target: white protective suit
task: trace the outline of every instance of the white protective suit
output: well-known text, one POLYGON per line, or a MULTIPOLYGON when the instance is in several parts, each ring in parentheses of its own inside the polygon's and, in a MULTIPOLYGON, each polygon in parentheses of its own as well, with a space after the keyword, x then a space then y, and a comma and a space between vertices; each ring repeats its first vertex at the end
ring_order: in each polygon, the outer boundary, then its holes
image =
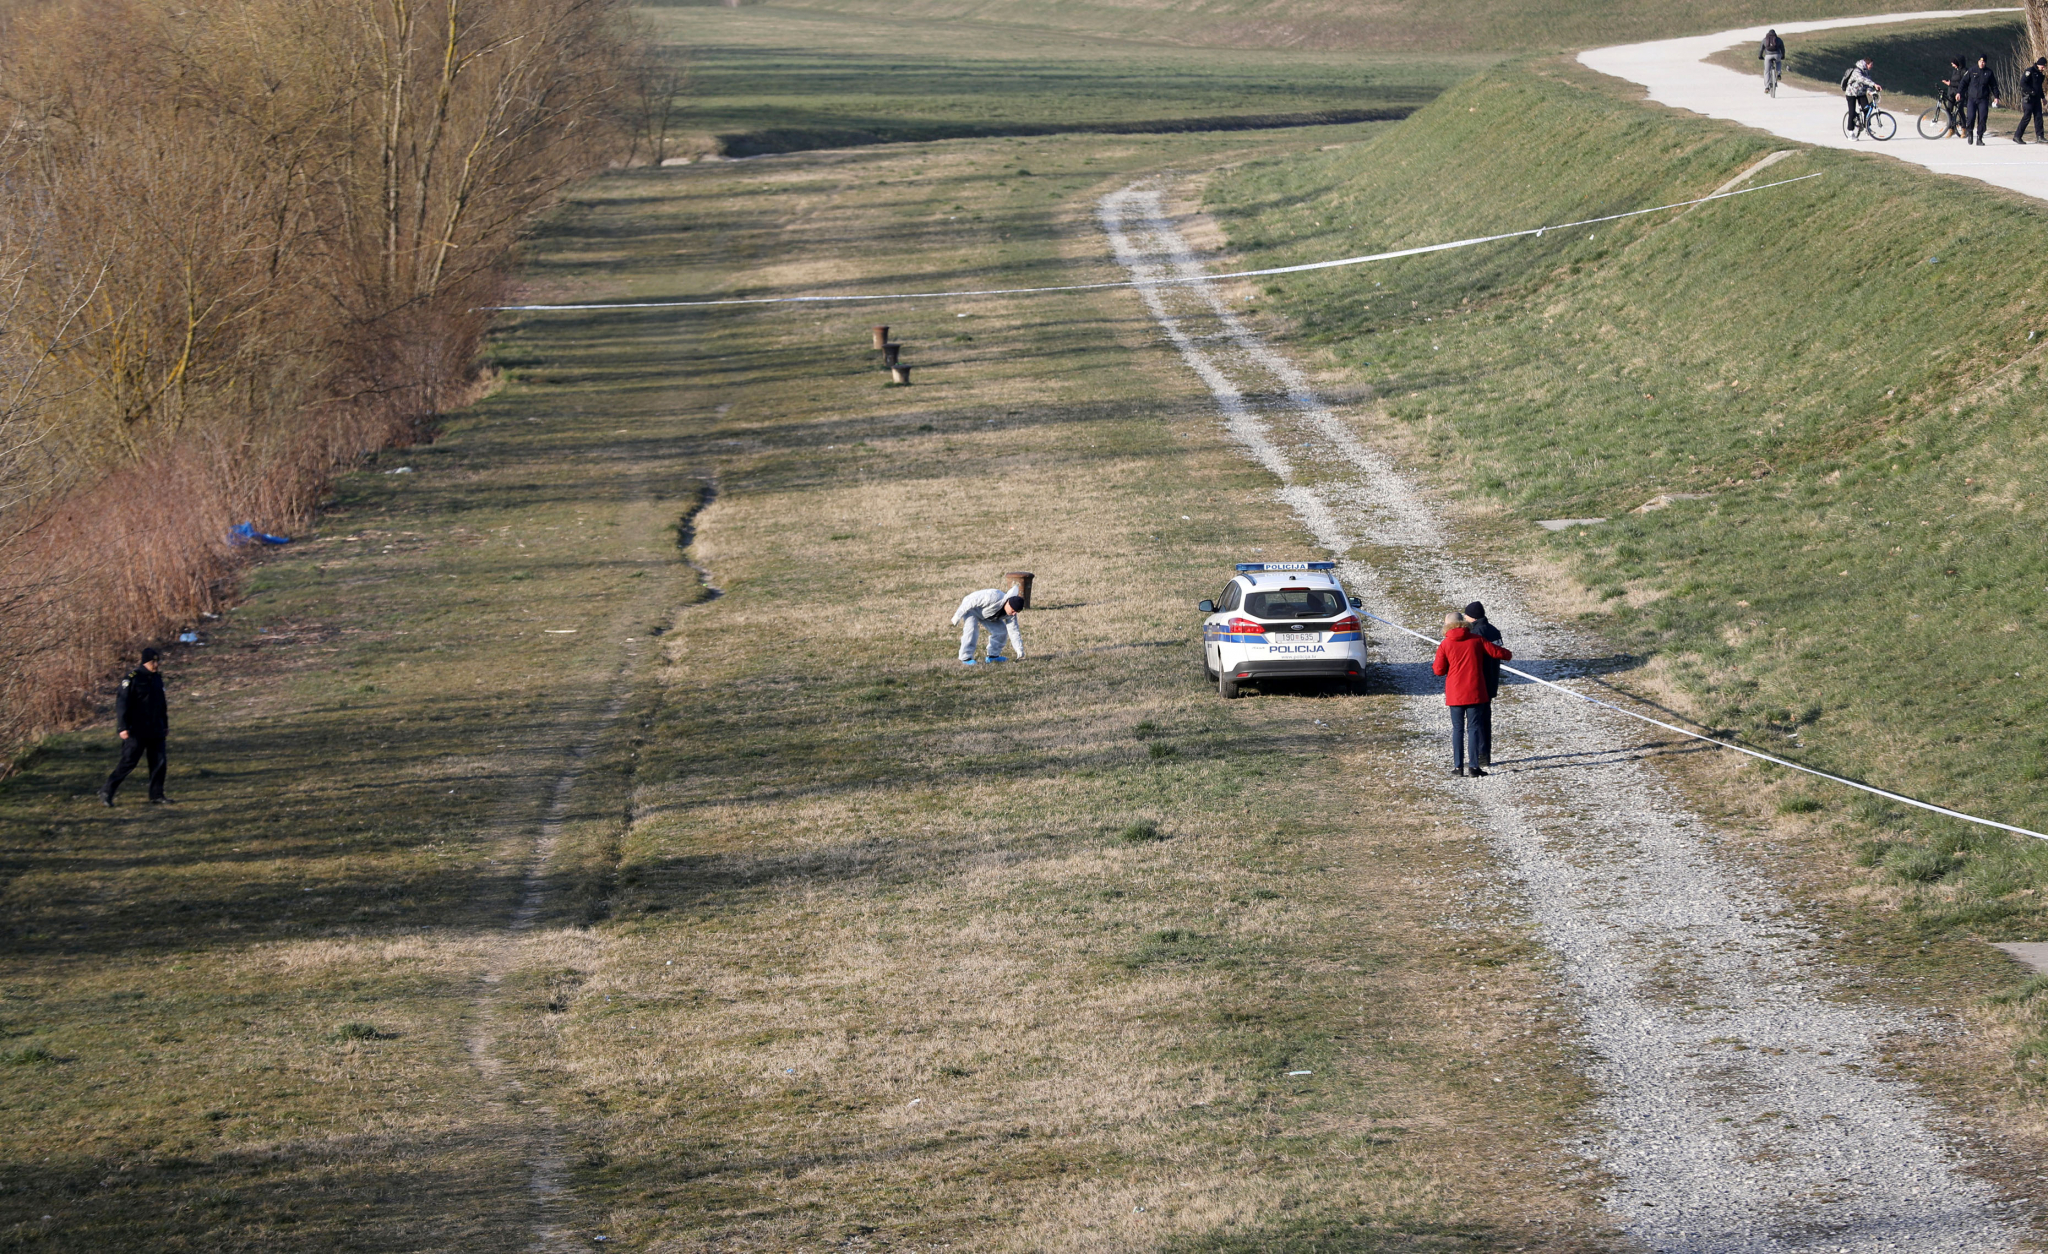
POLYGON ((1003 605, 1013 593, 1005 589, 989 588, 972 593, 964 598, 950 621, 963 626, 958 660, 964 663, 973 661, 980 632, 988 631, 987 656, 991 661, 1002 658, 1001 643, 1006 632, 1012 656, 1021 661, 1025 655, 1017 618, 1003 615, 1003 605))

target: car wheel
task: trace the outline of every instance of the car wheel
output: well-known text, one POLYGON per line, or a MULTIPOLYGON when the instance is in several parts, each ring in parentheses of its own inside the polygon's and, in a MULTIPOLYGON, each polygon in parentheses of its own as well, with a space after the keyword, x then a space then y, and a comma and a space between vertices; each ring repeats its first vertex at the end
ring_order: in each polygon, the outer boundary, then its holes
POLYGON ((1224 700, 1239 698, 1240 692, 1238 683, 1227 675, 1223 675, 1218 677, 1218 688, 1219 694, 1224 700))

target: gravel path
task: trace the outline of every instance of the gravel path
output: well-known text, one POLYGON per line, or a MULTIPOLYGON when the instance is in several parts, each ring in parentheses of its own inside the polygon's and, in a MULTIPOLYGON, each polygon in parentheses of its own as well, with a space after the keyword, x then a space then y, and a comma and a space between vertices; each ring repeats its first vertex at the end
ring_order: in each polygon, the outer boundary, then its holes
MULTIPOLYGON (((1423 642, 1382 630, 1373 652, 1400 691, 1419 746, 1404 768, 1438 781, 1488 837, 1522 907, 1558 958, 1578 1013, 1609 1136, 1576 1148, 1620 1181, 1606 1202, 1628 1234, 1655 1251, 2001 1251, 2015 1248, 2021 1227, 1930 1129, 1931 1105, 1875 1058, 1885 1033, 1925 1028, 1908 1015, 1833 1002, 1831 971, 1801 951, 1812 939, 1776 895, 1715 855, 1713 832, 1639 759, 1662 732, 1526 684, 1505 691, 1497 715, 1498 769, 1485 780, 1448 777, 1448 721, 1423 642)), ((1375 611, 1427 628, 1447 607, 1482 598, 1523 668, 1551 679, 1570 678, 1590 643, 1533 616, 1499 574, 1461 559, 1427 502, 1315 395, 1302 373, 1245 326, 1208 284, 1138 289, 1166 338, 1210 390, 1233 438, 1280 482, 1279 494, 1375 611)), ((1164 211, 1160 190, 1142 183, 1102 199, 1098 219, 1119 262, 1139 281, 1202 273, 1201 265, 1164 211)))
MULTIPOLYGON (((1708 35, 1597 49, 1582 53, 1578 60, 1590 68, 1647 87, 1647 99, 1708 116, 1733 121, 1812 145, 1863 150, 1911 162, 1939 172, 1976 179, 2040 198, 2048 198, 2048 145, 2015 146, 2010 137, 2019 115, 2011 108, 2018 96, 2004 97, 2007 108, 1993 111, 1984 147, 1966 145, 1957 139, 1925 140, 1917 133, 1916 114, 1898 116, 1898 133, 1890 141, 1850 140, 1841 133, 1845 106, 1840 94, 1808 91, 1783 83, 1775 99, 1762 93, 1761 62, 1753 76, 1703 62, 1705 58, 1730 47, 1746 47, 1752 54, 1768 27, 1755 26, 1708 35)), ((1793 45, 1800 34, 1832 29, 2020 10, 1982 9, 1934 11, 1776 24, 1777 31, 1793 45)), ((1875 76, 1893 90, 1928 95, 1934 84, 1896 80, 1880 64, 1875 76)))

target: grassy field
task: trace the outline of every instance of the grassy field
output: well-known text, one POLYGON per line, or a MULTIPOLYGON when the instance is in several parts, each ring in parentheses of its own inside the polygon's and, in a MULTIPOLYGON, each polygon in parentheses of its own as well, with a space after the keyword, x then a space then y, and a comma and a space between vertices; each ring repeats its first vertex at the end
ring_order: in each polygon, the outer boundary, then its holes
MULTIPOLYGON (((48 1250, 520 1248, 795 1249, 1586 1251, 1612 1248, 1583 1163, 1560 1151, 1588 1100, 1548 960, 1515 918, 1470 902, 1486 850, 1449 809, 1382 770, 1408 733, 1381 703, 1307 692, 1222 706, 1201 682, 1190 609, 1234 559, 1295 552, 1299 530, 1216 428, 1210 401, 1124 294, 1031 301, 508 318, 491 350, 503 386, 423 448, 385 456, 344 481, 313 534, 259 564, 235 613, 171 657, 175 808, 98 809, 91 795, 113 752, 105 729, 53 739, 0 792, 0 1245, 48 1250), (1039 573, 1026 663, 964 671, 945 620, 958 596, 1020 566, 1039 573), (866 343, 872 322, 893 325, 917 384, 886 387, 866 343)), ((1372 278, 1287 279, 1257 323, 1388 398, 1380 438, 1457 490, 1471 535, 1579 582, 1565 592, 1706 719, 1809 758, 2037 824, 2039 598, 2032 290, 2005 258, 2039 247, 2037 209, 1850 157, 1806 153, 1773 169, 1827 178, 1670 220, 1390 267, 1372 278), (1528 520, 1589 513, 1627 521, 1553 538, 1528 520), (1626 513, 1657 490, 1708 494, 1647 516, 1626 513), (1977 340, 1955 334, 1960 299, 1986 312, 1977 340)), ((1114 49, 1158 14, 1052 3, 880 21, 853 5, 652 12, 697 60, 689 128, 794 149, 867 137, 915 142, 610 175, 534 232, 530 293, 583 300, 1114 278, 1088 214, 1100 193, 1160 171, 1226 170, 1211 199, 1248 256, 1287 260, 1547 221, 1709 190, 1770 144, 1627 104, 1563 66, 1520 62, 1443 96, 1408 123, 1145 135, 992 133, 1419 103, 1491 56, 1370 59, 1350 94, 1341 59, 1114 49), (827 82, 826 44, 865 69, 827 82)), ((1859 904, 1873 991, 1909 998, 1983 987, 1955 975, 1969 931, 2040 936, 2038 852, 1780 785, 1716 812, 1805 842, 1820 891, 1859 904)), ((1217 5, 1157 38, 1329 45, 1379 28, 1217 5)), ((1972 1105, 2044 1000, 2023 986, 1951 1095, 1972 1105)), ((1703 766, 1699 796, 1733 794, 1703 766)))
MULTIPOLYGON (((2048 571, 2040 558, 2042 307, 2027 258, 2048 244, 2048 212, 2024 199, 1853 154, 1800 150, 1764 178, 1823 177, 1711 207, 1271 285, 1276 309, 1327 362, 1383 397, 1381 438, 1405 448, 1462 497, 1468 521, 1539 570, 1570 572, 1556 599, 1645 660, 1637 682, 1675 696, 1696 719, 1798 760, 1978 814, 2048 831, 2040 679, 2048 670, 2048 571), (1532 521, 1605 516, 1605 525, 1551 534, 1532 521)), ((1576 219, 1704 194, 1782 144, 1770 138, 1638 106, 1562 60, 1510 64, 1450 93, 1411 120, 1351 149, 1247 165, 1214 186, 1213 206, 1253 263, 1282 263, 1576 219), (1498 116, 1523 117, 1525 142, 1471 161, 1498 116)), ((2047 937, 2048 847, 1786 777, 1749 797, 1748 810, 1810 836, 1829 898, 1876 908, 1911 933, 2010 940, 2047 937)))
MULTIPOLYGON (((1158 354, 1128 300, 1089 298, 632 319, 665 335, 706 419, 693 439, 720 485, 692 551, 725 594, 669 635, 666 688, 641 735, 632 828, 615 851, 611 921, 591 937, 567 1011, 534 1029, 561 1107, 579 1112, 580 1194, 615 1238, 662 1248, 1227 1249, 1581 1247, 1599 1244, 1579 1188, 1542 1149, 1580 1099, 1525 940, 1502 919, 1440 914, 1471 837, 1418 797, 1338 786, 1403 732, 1355 702, 1306 694, 1239 716, 1202 684, 1184 609, 1247 549, 1288 546, 1293 530, 1209 421, 1199 387, 1158 354), (983 674, 958 667, 945 619, 958 595, 1019 566, 1039 573, 1028 662, 983 674), (882 387, 865 329, 886 316, 919 371, 912 389, 882 387), (1464 982, 1435 1007, 1447 973, 1479 970, 1490 978, 1464 982), (1489 1065, 1508 1067, 1517 1089, 1499 1100, 1489 1065)), ((919 287, 956 285, 990 269, 1108 274, 1087 220, 1094 193, 1157 166, 1252 155, 1208 140, 1065 138, 871 151, 619 178, 564 226, 566 240, 636 240, 637 262, 658 275, 671 259, 648 222, 700 222, 701 266, 771 238, 787 272, 919 287)), ((609 361, 620 323, 542 317, 513 332, 555 360, 609 361)), ((760 281, 737 265, 699 290, 760 281)), ((1336 130, 1289 137, 1298 148, 1351 136, 1336 130)))

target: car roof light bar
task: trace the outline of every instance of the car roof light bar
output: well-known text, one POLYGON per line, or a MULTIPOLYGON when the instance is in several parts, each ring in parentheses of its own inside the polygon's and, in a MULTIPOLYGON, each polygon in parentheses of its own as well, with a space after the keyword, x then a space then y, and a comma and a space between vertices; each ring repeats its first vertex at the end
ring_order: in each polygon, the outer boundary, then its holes
POLYGON ((1237 563, 1235 569, 1240 572, 1310 570, 1334 570, 1338 564, 1334 561, 1312 561, 1308 562, 1247 563, 1237 563))

